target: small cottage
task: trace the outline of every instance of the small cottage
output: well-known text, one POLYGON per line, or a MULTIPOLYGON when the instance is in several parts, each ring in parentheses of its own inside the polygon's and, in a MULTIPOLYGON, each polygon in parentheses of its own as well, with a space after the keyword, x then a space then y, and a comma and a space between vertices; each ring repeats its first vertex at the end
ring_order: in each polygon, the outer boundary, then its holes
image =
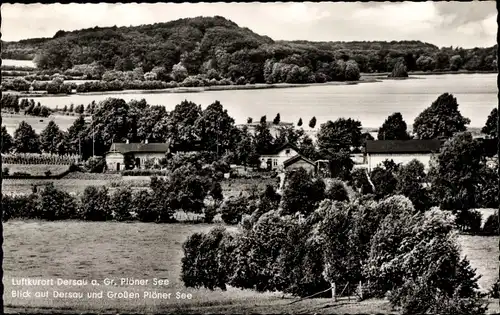
POLYGON ((125 169, 125 164, 127 159, 132 162, 135 168, 144 168, 146 161, 153 160, 153 163, 157 163, 170 152, 170 143, 113 143, 111 146, 110 151, 105 154, 107 169, 110 171, 120 171, 125 169))
POLYGON ((283 162, 299 154, 299 150, 293 145, 289 143, 286 143, 280 147, 272 152, 266 154, 262 154, 260 157, 261 164, 261 168, 269 170, 283 170, 284 166, 283 162))
POLYGON ((301 155, 298 154, 284 161, 283 164, 285 171, 289 171, 301 168, 305 169, 310 174, 314 175, 316 171, 316 163, 306 158, 301 155))

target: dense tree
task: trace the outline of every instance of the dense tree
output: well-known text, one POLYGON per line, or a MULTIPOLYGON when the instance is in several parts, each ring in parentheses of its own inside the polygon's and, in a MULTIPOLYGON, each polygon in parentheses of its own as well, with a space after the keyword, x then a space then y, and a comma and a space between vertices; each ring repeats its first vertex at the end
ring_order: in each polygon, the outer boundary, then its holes
POLYGON ((377 166, 372 170, 370 174, 370 178, 372 182, 375 187, 375 193, 378 198, 383 198, 395 194, 398 182, 398 181, 392 170, 385 167, 377 166))
POLYGON ((414 159, 405 165, 401 166, 396 173, 397 182, 396 193, 408 197, 412 202, 416 210, 422 211, 430 209, 432 204, 429 190, 424 187, 424 183, 426 183, 427 177, 425 173, 424 166, 420 161, 414 159))
POLYGON ((437 98, 431 105, 418 115, 414 122, 413 127, 414 134, 420 139, 433 139, 441 136, 449 138, 458 132, 466 131, 466 125, 470 124, 470 119, 462 116, 458 108, 458 104, 456 98, 452 95, 448 93, 444 93, 437 98))
POLYGON ((397 112, 391 115, 387 118, 378 132, 378 140, 408 140, 410 137, 407 131, 407 127, 406 123, 403 119, 401 113, 397 112))
POLYGON ((2 126, 1 131, 1 153, 9 153, 12 149, 14 146, 14 141, 12 137, 8 132, 5 126, 2 126))
POLYGON ((168 137, 168 131, 167 126, 168 114, 164 106, 148 106, 139 116, 137 122, 137 136, 139 139, 146 140, 151 143, 163 143, 167 141, 168 137))
POLYGON ((35 131, 29 124, 24 121, 22 121, 19 125, 14 134, 14 143, 15 151, 19 153, 40 153, 40 140, 39 136, 35 131))
POLYGON ((257 150, 254 142, 249 132, 247 127, 245 126, 240 134, 240 140, 236 143, 235 152, 236 156, 236 160, 241 164, 245 166, 257 166, 259 163, 259 155, 257 154, 257 150))
POLYGON ((260 124, 256 126, 254 135, 256 150, 258 154, 268 154, 273 148, 274 142, 274 138, 271 134, 267 122, 265 121, 265 117, 263 115, 264 121, 261 120, 260 124))
POLYGON ((77 209, 76 199, 68 193, 64 191, 60 190, 55 187, 53 183, 48 183, 41 191, 37 210, 39 218, 47 220, 63 220, 75 218, 77 209))
POLYGON ((397 78, 402 77, 408 77, 407 67, 404 61, 404 58, 403 60, 399 60, 394 66, 391 73, 390 72, 389 77, 393 77, 397 78))
POLYGON ((309 122, 309 127, 311 128, 315 128, 317 121, 315 116, 313 116, 309 122))
POLYGON ((285 214, 292 214, 299 212, 306 215, 311 213, 321 200, 323 200, 325 195, 325 183, 320 179, 313 179, 311 175, 301 168, 286 174, 285 186, 282 199, 282 207, 285 214))
POLYGON ((497 132, 498 120, 498 109, 496 106, 490 113, 488 117, 484 127, 481 130, 481 132, 491 138, 497 138, 498 136, 497 132))
POLYGON ((463 62, 462 57, 459 55, 455 55, 450 58, 450 70, 455 71, 459 70, 462 66, 463 62))
POLYGON ((169 135, 176 146, 183 147, 187 149, 194 144, 200 135, 199 130, 196 125, 196 122, 202 114, 201 106, 186 100, 175 106, 174 110, 170 112, 169 118, 167 121, 167 126, 169 135))
POLYGON ((314 160, 316 160, 317 155, 317 151, 312 139, 309 136, 305 135, 299 139, 298 144, 298 148, 302 155, 309 159, 314 160))
POLYGON ((234 119, 230 116, 219 101, 215 101, 215 102, 206 107, 195 122, 195 128, 199 131, 199 135, 204 146, 208 150, 214 152, 221 152, 233 148, 236 141, 234 137, 235 133, 234 119))
MULTIPOLYGON (((84 117, 80 115, 73 123, 68 129, 66 137, 67 141, 68 148, 68 152, 74 154, 79 154, 82 146, 86 143, 84 142, 85 138, 86 124, 84 117)), ((91 150, 89 154, 91 156, 91 150)))
POLYGON ((115 191, 112 195, 110 199, 111 203, 111 211, 113 216, 115 220, 119 221, 123 221, 130 220, 132 217, 131 213, 132 203, 132 192, 130 188, 120 188, 115 191))
POLYGON ((481 148, 478 141, 474 139, 470 133, 460 133, 447 141, 442 148, 435 166, 431 169, 430 174, 431 183, 433 192, 442 209, 451 210, 459 213, 458 220, 462 214, 466 215, 468 210, 474 208, 477 204, 476 198, 478 186, 481 180, 480 172, 481 170, 481 148))
POLYGON ((320 129, 317 135, 317 144, 320 155, 327 159, 331 156, 341 151, 350 151, 350 147, 359 147, 361 144, 361 122, 352 119, 338 118, 335 122, 329 121, 321 125, 320 129))
POLYGON ((50 121, 46 128, 41 132, 40 137, 40 147, 42 151, 54 154, 65 154, 67 150, 66 149, 65 136, 58 126, 54 121, 50 121))

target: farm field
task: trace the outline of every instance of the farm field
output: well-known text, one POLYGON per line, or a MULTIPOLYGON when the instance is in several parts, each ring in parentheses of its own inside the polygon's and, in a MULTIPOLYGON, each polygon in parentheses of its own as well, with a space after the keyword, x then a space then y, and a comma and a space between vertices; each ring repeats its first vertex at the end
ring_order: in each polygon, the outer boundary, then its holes
MULTIPOLYGON (((103 185, 111 188, 115 188, 121 185, 129 185, 136 188, 144 188, 149 187, 150 177, 146 176, 122 176, 118 174, 100 174, 78 173, 72 173, 59 180, 6 179, 4 179, 2 185, 2 192, 5 194, 25 194, 30 193, 32 189, 32 185, 43 185, 52 182, 54 186, 70 193, 80 193, 84 191, 85 187, 90 186, 99 186, 103 185)), ((239 179, 233 179, 223 180, 221 184, 224 196, 227 198, 231 196, 238 196, 240 192, 251 188, 256 184, 259 190, 263 190, 267 184, 278 185, 279 183, 278 178, 264 179, 239 179)), ((9 172, 13 173, 12 168, 9 172)))
MULTIPOLYGON (((196 232, 207 232, 216 224, 164 224, 67 221, 63 222, 11 221, 4 224, 4 244, 5 300, 6 312, 51 312, 58 311, 62 313, 93 312, 132 312, 145 313, 160 312, 219 313, 223 312, 294 313, 378 313, 395 314, 385 300, 370 300, 359 303, 342 300, 335 303, 329 299, 311 299, 289 305, 294 299, 275 293, 257 293, 252 291, 228 288, 227 292, 185 288, 180 280, 182 251, 182 244, 188 236, 196 232), (90 285, 78 287, 62 286, 37 287, 40 291, 79 292, 106 291, 117 292, 140 292, 140 299, 76 299, 44 298, 21 299, 12 297, 11 290, 35 290, 35 287, 13 286, 12 279, 21 277, 52 279, 96 279, 102 284, 97 289, 90 285), (147 286, 123 286, 103 285, 104 278, 118 279, 124 277, 150 280, 147 286), (172 298, 168 300, 143 299, 143 291, 152 291, 172 293, 172 298), (151 285, 153 278, 161 278, 170 280, 169 286, 161 287, 151 285), (192 299, 175 299, 176 292, 192 293, 192 299)), ((498 254, 497 237, 468 237, 460 236, 460 242, 473 267, 484 274, 480 286, 487 285, 497 274, 497 260, 498 254)), ((500 311, 497 300, 490 300, 490 313, 500 311)), ((234 232, 238 228, 230 227, 234 232)))
POLYGON ((9 169, 9 174, 12 174, 16 172, 22 172, 27 173, 34 176, 45 175, 47 171, 54 175, 62 173, 68 169, 70 165, 62 165, 40 164, 2 164, 2 169, 7 168, 9 169))

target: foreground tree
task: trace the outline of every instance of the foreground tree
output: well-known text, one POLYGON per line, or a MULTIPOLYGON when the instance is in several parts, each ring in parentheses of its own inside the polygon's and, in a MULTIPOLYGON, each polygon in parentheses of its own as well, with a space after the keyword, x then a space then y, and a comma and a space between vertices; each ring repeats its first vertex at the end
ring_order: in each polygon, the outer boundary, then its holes
POLYGON ((463 117, 458 109, 458 104, 456 99, 452 94, 444 93, 438 97, 435 101, 416 118, 413 125, 414 134, 420 139, 434 139, 440 137, 444 137, 448 138, 453 136, 456 132, 462 132, 466 130, 466 125, 470 124, 470 119, 463 117))
POLYGON ((491 112, 488 117, 484 127, 481 130, 482 133, 487 135, 490 138, 496 138, 498 137, 497 133, 498 117, 498 109, 496 106, 491 112))
POLYGON ((282 199, 282 206, 284 214, 293 214, 299 212, 306 215, 310 214, 318 204, 325 196, 325 183, 320 179, 313 179, 311 175, 303 168, 298 169, 286 174, 286 181, 282 199))
POLYGON ((402 116, 400 112, 396 112, 391 115, 387 118, 378 132, 378 137, 377 135, 378 140, 406 140, 411 139, 407 131, 407 125, 402 116))

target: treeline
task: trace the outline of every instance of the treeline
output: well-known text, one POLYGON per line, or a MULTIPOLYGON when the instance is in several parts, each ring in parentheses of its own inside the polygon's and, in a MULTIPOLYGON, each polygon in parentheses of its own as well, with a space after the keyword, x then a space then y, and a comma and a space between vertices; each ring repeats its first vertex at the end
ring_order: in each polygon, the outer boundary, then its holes
POLYGON ((249 83, 280 82, 316 82, 353 79, 341 70, 344 66, 337 64, 348 61, 355 62, 360 72, 391 72, 397 62, 403 62, 409 71, 436 71, 451 70, 492 71, 497 69, 496 47, 467 49, 446 47, 440 49, 433 45, 416 41, 386 42, 333 42, 283 41, 275 42, 270 38, 256 34, 222 17, 197 17, 156 24, 131 27, 123 27, 93 28, 70 32, 59 31, 52 39, 22 43, 8 43, 4 49, 24 47, 37 50, 36 63, 40 69, 57 69, 62 72, 71 69, 72 74, 82 74, 90 78, 96 78, 106 70, 129 71, 139 68, 145 73, 149 73, 156 67, 163 67, 169 73, 173 72, 174 65, 182 65, 189 76, 194 75, 207 75, 211 72, 234 82, 243 78, 249 83), (277 64, 275 74, 266 69, 266 63, 277 64), (84 70, 91 64, 103 68, 98 72, 84 70))

